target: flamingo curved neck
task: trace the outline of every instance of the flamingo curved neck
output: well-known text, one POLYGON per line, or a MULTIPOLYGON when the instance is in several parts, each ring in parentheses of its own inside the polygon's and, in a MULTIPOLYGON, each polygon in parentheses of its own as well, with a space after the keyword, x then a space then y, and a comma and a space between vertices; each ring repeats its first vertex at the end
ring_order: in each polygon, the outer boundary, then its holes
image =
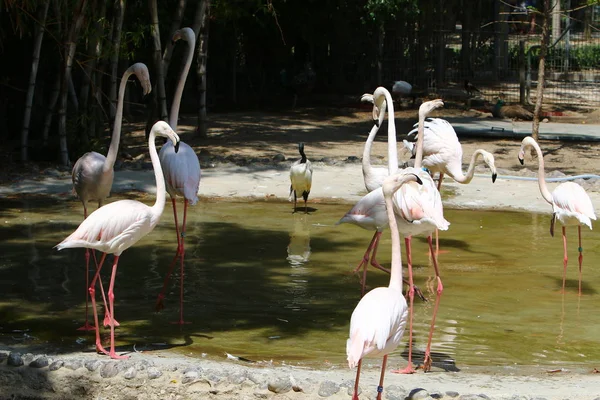
POLYGON ((424 124, 425 116, 419 111, 418 129, 418 133, 416 145, 415 160, 414 167, 417 169, 421 169, 423 154, 424 130, 424 124))
POLYGON ((400 251, 401 247, 400 238, 391 195, 384 192, 386 206, 386 210, 388 218, 391 235, 392 256, 391 259, 391 271, 389 287, 397 290, 402 291, 402 274, 401 255, 400 251))
POLYGON ((466 174, 463 175, 462 166, 456 171, 449 171, 449 175, 457 182, 463 184, 467 184, 471 182, 474 176, 475 168, 476 163, 479 156, 483 155, 482 149, 477 149, 473 154, 469 165, 466 174))
POLYGON ((112 171, 116 160, 119 146, 122 122, 123 108, 124 94, 129 76, 133 74, 133 72, 130 67, 124 74, 120 83, 118 95, 117 108, 113 125, 113 132, 108 152, 103 167, 103 172, 106 173, 112 171))
POLYGON ((383 119, 383 115, 385 115, 386 107, 382 106, 380 110, 379 119, 379 124, 374 124, 369 134, 364 146, 362 162, 363 174, 368 175, 371 171, 372 168, 370 155, 371 153, 373 143, 381 125, 383 119))
POLYGON ((181 72, 172 103, 169 118, 169 124, 174 131, 177 131, 178 119, 179 111, 183 92, 188 73, 192 63, 194 54, 195 44, 195 35, 187 35, 182 37, 184 37, 188 43, 188 47, 187 58, 183 68, 181 72))
POLYGON ((539 146, 536 141, 531 141, 525 148, 529 146, 533 147, 537 153, 538 159, 538 180, 539 188, 543 198, 550 204, 553 204, 552 196, 547 186, 545 178, 545 169, 544 165, 543 154, 539 146))
POLYGON ((156 199, 155 204, 151 207, 153 215, 158 218, 153 223, 157 223, 164 209, 166 198, 166 187, 164 177, 155 143, 156 134, 154 130, 151 130, 148 143, 150 156, 155 176, 156 184, 156 199))
POLYGON ((377 102, 377 99, 384 95, 388 111, 388 169, 390 175, 396 173, 398 169, 398 160, 397 151, 396 134, 394 114, 393 100, 389 92, 384 88, 377 88, 374 94, 374 102, 377 102))

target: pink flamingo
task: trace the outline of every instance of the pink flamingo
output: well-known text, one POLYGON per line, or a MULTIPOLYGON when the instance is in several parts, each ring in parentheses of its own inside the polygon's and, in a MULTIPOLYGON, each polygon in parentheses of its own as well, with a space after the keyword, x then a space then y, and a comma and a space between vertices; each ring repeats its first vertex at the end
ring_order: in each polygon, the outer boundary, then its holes
MULTIPOLYGON (((201 176, 201 169, 197 155, 191 147, 183 142, 179 142, 179 149, 177 153, 172 144, 168 141, 161 149, 159 154, 160 162, 164 171, 167 190, 170 196, 173 208, 177 240, 178 243, 176 253, 169 266, 162 289, 157 299, 155 308, 157 312, 164 308, 163 300, 165 296, 165 291, 176 262, 180 260, 180 312, 178 324, 184 324, 183 315, 183 296, 184 266, 185 249, 184 244, 188 203, 194 206, 198 200, 198 193, 201 176), (177 196, 184 197, 184 207, 182 227, 180 234, 179 229, 176 206, 177 196)), ((182 95, 188 73, 193 60, 195 44, 195 32, 190 28, 184 28, 175 32, 172 40, 176 41, 183 38, 188 44, 187 58, 178 82, 170 112, 169 124, 173 130, 177 132, 178 116, 182 95)))
POLYGON ((576 225, 578 229, 579 243, 578 252, 579 250, 579 281, 578 292, 581 297, 582 290, 582 263, 583 257, 582 253, 581 230, 581 224, 585 225, 592 229, 592 224, 591 220, 596 220, 594 208, 590 198, 586 192, 579 184, 572 182, 566 182, 559 184, 551 193, 546 185, 543 155, 541 149, 536 141, 531 137, 527 137, 523 139, 518 156, 520 163, 523 164, 526 150, 531 147, 535 149, 539 161, 538 168, 538 179, 539 187, 542 197, 553 207, 553 212, 550 229, 551 236, 554 236, 554 228, 556 220, 560 222, 562 226, 563 250, 564 254, 563 261, 563 277, 562 290, 563 294, 565 290, 567 264, 568 260, 567 249, 566 226, 572 226, 576 225))
MULTIPOLYGON (((443 287, 439 272, 436 253, 433 248, 431 233, 436 230, 447 230, 450 224, 444 217, 441 196, 431 176, 421 168, 423 153, 424 121, 426 116, 435 109, 443 106, 443 101, 436 99, 422 104, 419 109, 419 132, 415 160, 415 167, 404 169, 411 171, 418 175, 422 181, 422 186, 411 183, 402 186, 393 198, 395 210, 398 219, 399 231, 405 238, 405 242, 409 279, 409 300, 410 304, 409 327, 409 357, 407 367, 401 370, 392 371, 398 373, 414 373, 415 371, 412 365, 412 333, 414 290, 413 285, 411 240, 413 235, 426 234, 437 281, 436 297, 425 356, 423 371, 429 371, 431 366, 430 350, 437 312, 443 287)), ((390 174, 396 172, 391 170, 390 174)))
POLYGON ((122 200, 111 203, 99 208, 88 216, 71 235, 55 246, 59 250, 67 248, 85 248, 98 250, 103 253, 95 275, 89 287, 89 291, 92 301, 96 334, 96 349, 114 359, 128 358, 116 354, 114 348, 114 330, 115 326, 114 313, 114 286, 118 262, 121 254, 153 230, 160 219, 165 206, 165 183, 155 144, 155 136, 162 136, 168 138, 174 145, 174 151, 178 150, 179 138, 166 122, 158 121, 152 128, 149 137, 149 149, 156 180, 156 203, 151 207, 135 200, 122 200), (95 300, 95 285, 107 254, 114 254, 114 260, 108 292, 110 315, 114 318, 110 318, 110 351, 108 352, 102 347, 99 331, 98 317, 95 300))
POLYGON ((383 383, 388 355, 398 347, 404 333, 408 313, 406 300, 402 294, 402 273, 400 241, 392 200, 392 196, 404 183, 411 182, 421 185, 421 180, 414 174, 403 171, 384 180, 382 191, 385 201, 392 241, 392 254, 390 282, 388 287, 379 287, 372 290, 362 297, 352 314, 350 323, 349 338, 346 345, 347 360, 350 368, 358 367, 354 387, 353 400, 358 400, 358 393, 359 381, 362 359, 367 356, 383 356, 383 359, 377 397, 380 400, 383 392, 383 383))
MULTIPOLYGON (((448 121, 438 118, 428 118, 424 123, 423 154, 422 166, 428 169, 432 174, 439 173, 438 184, 438 190, 441 190, 441 186, 444 175, 447 175, 457 182, 463 184, 467 184, 471 182, 474 176, 475 168, 475 164, 480 156, 491 170, 492 183, 496 181, 497 175, 494 156, 489 152, 483 149, 477 149, 472 156, 466 174, 462 169, 462 164, 463 150, 456 133, 452 126, 448 121)), ((408 149, 415 156, 416 148, 413 143, 403 140, 404 147, 408 149)), ((410 135, 418 131, 418 127, 407 134, 410 135)))
MULTIPOLYGON (((114 178, 114 165, 117 156, 120 139, 123 109, 123 100, 127 82, 130 75, 135 74, 142 85, 144 96, 151 92, 151 86, 148 69, 144 63, 135 63, 124 72, 119 89, 117 107, 113 128, 113 133, 107 156, 92 151, 84 154, 75 162, 72 172, 73 189, 83 204, 84 212, 84 218, 88 217, 87 206, 88 201, 97 201, 99 209, 110 194, 114 178)), ((89 285, 89 268, 90 250, 86 248, 85 256, 86 262, 86 301, 85 324, 77 330, 92 331, 95 327, 88 323, 88 294, 87 289, 89 285)), ((110 319, 106 312, 103 325, 108 326, 110 319)), ((102 288, 102 295, 106 307, 106 299, 102 288)), ((92 253, 95 261, 95 253, 92 253)))

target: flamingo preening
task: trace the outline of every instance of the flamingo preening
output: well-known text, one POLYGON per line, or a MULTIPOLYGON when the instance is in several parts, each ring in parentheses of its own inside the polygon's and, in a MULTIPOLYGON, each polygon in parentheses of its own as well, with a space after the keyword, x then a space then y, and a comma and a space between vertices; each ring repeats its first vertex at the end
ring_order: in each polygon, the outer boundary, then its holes
POLYGON ((564 254, 563 261, 563 274, 562 291, 564 294, 566 279, 566 272, 568 260, 567 249, 566 226, 577 226, 578 230, 579 244, 578 250, 579 254, 578 260, 579 264, 579 279, 578 292, 580 296, 582 292, 582 268, 583 252, 581 238, 581 225, 585 225, 592 229, 592 224, 591 220, 596 220, 594 208, 590 198, 584 189, 578 184, 574 182, 566 182, 559 184, 551 193, 546 185, 543 155, 542 150, 536 141, 531 137, 527 137, 523 139, 518 158, 523 165, 525 153, 528 148, 532 148, 536 151, 538 159, 538 178, 539 188, 542 196, 553 208, 550 230, 551 235, 554 236, 554 227, 557 220, 561 223, 562 227, 563 249, 564 254))
MULTIPOLYGON (((125 71, 121 80, 118 95, 117 107, 113 127, 113 132, 107 156, 93 151, 85 153, 75 163, 72 172, 73 189, 82 203, 84 210, 84 218, 88 217, 87 206, 88 201, 97 201, 99 209, 110 194, 114 178, 114 168, 119 146, 121 131, 124 95, 129 75, 135 75, 141 83, 144 96, 152 90, 147 66, 142 63, 135 63, 125 71)), ((85 256, 86 262, 86 309, 84 325, 77 329, 87 331, 95 329, 88 323, 88 295, 90 250, 86 248, 85 256)), ((110 322, 110 318, 106 312, 104 322, 105 327, 110 322)), ((105 306, 106 301, 100 280, 101 290, 105 306)), ((95 261, 95 253, 92 252, 95 261)))

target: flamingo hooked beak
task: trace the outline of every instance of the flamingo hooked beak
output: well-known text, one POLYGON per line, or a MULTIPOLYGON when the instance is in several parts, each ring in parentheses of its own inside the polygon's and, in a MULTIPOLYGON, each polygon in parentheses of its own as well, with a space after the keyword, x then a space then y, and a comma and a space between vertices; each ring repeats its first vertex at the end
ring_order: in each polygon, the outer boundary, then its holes
POLYGON ((523 159, 519 157, 520 158, 518 158, 521 165, 524 165, 524 159, 523 159))
POLYGON ((492 176, 492 182, 495 183, 497 177, 497 173, 493 173, 492 176))
POLYGON ((180 141, 177 141, 177 142, 174 147, 175 154, 176 153, 177 153, 179 149, 180 141))

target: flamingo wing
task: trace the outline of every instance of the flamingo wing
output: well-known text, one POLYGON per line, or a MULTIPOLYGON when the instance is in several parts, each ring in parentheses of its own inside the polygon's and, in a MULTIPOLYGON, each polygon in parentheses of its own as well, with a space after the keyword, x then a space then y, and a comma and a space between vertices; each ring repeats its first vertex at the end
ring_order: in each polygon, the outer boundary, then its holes
POLYGON ((201 170, 198 158, 196 154, 192 148, 184 142, 180 142, 178 151, 176 154, 174 148, 172 141, 168 141, 162 147, 159 154, 159 158, 164 173, 167 190, 171 197, 178 195, 183 197, 188 200, 191 205, 197 204, 198 199, 198 193, 201 176, 201 170))
POLYGON ((120 253, 135 243, 153 229, 157 221, 153 221, 151 210, 149 206, 134 200, 122 200, 102 206, 89 215, 72 234, 56 246, 57 249, 82 247, 93 248, 103 252, 120 255, 120 253))
POLYGON ((405 299, 400 291, 386 287, 379 287, 367 293, 360 301, 352 313, 349 336, 346 347, 347 357, 350 368, 356 366, 359 360, 368 355, 383 355, 388 354, 398 346, 405 329, 407 318, 408 308, 405 299))
POLYGON ((379 188, 362 197, 340 220, 337 224, 346 223, 351 223, 369 230, 383 230, 388 224, 388 220, 386 211, 385 200, 382 189, 380 186, 379 188))
POLYGON ((591 220, 596 220, 594 208, 590 198, 584 189, 579 184, 572 182, 565 182, 557 186, 552 193, 553 205, 553 209, 560 221, 564 223, 569 218, 576 218, 581 223, 586 225, 592 229, 591 220))

